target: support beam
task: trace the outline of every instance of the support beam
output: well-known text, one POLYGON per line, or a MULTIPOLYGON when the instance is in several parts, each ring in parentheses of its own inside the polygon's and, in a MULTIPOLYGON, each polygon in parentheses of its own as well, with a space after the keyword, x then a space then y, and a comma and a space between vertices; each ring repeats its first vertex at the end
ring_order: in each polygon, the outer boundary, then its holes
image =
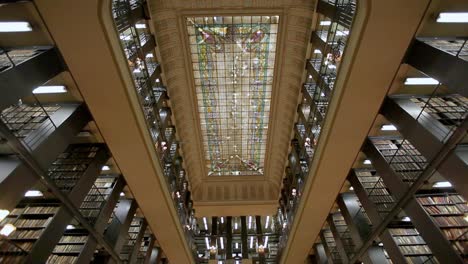
POLYGON ((327 116, 309 173, 309 178, 305 184, 303 194, 290 233, 287 245, 283 252, 280 263, 300 263, 304 262, 313 243, 320 232, 320 228, 325 220, 333 203, 343 184, 362 144, 370 129, 405 54, 406 49, 411 42, 428 5, 429 0, 417 0, 409 2, 404 0, 386 1, 371 1, 363 0, 358 2, 357 11, 340 68, 335 87, 334 95, 328 110, 327 116), (399 21, 389 25, 388 21, 399 21))
POLYGON ((35 2, 48 29, 53 36, 57 46, 60 50, 76 83, 94 118, 99 129, 110 149, 128 185, 135 197, 152 230, 158 238, 165 253, 172 263, 194 263, 192 252, 187 242, 171 197, 166 184, 166 180, 154 147, 151 136, 148 131, 143 111, 141 110, 130 71, 121 47, 119 37, 115 29, 111 11, 111 1, 107 0, 94 2, 65 0, 59 2, 52 0, 39 0, 35 2), (86 23, 76 23, 82 19, 86 17, 86 23), (112 94, 112 100, 108 99, 112 94))
POLYGON ((465 97, 468 97, 468 88, 465 83, 468 83, 468 61, 464 60, 427 44, 419 40, 414 40, 405 59, 406 63, 444 84, 453 91, 465 97))
POLYGON ((38 51, 38 54, 9 69, 0 72, 0 90, 2 94, 0 101, 0 110, 16 103, 20 99, 32 94, 33 89, 43 84, 66 69, 65 68, 58 50, 53 47, 44 47, 43 51, 38 51))

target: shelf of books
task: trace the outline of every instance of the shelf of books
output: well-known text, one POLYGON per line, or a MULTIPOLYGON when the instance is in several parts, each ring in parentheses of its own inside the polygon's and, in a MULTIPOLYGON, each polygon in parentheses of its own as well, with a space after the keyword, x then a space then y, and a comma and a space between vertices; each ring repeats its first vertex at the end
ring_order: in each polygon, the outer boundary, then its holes
MULTIPOLYGON (((401 181, 410 185, 420 176, 423 170, 427 167, 428 163, 426 159, 410 142, 399 137, 375 137, 370 138, 370 142, 374 148, 378 151, 380 155, 384 158, 385 162, 375 162, 377 171, 381 172, 384 171, 390 171, 386 168, 389 168, 395 172, 399 177, 393 177, 401 180, 401 181)), ((367 156, 373 161, 378 159, 375 154, 373 156, 371 151, 370 153, 365 151, 367 156)), ((391 189, 391 185, 387 183, 391 189)), ((403 186, 397 186, 400 188, 403 186)))
POLYGON ((72 225, 68 225, 63 235, 55 246, 51 254, 47 260, 47 263, 77 263, 80 255, 86 247, 86 242, 90 239, 87 231, 77 226, 72 225))
POLYGON ((330 229, 328 228, 324 228, 326 229, 322 229, 320 236, 327 256, 330 261, 331 259, 333 263, 343 263, 343 261, 339 252, 338 251, 334 237, 330 229))
MULTIPOLYGON (((79 209, 83 216, 87 218, 90 223, 95 224, 102 211, 103 208, 108 201, 110 196, 114 193, 119 193, 120 195, 121 188, 116 188, 119 175, 99 175, 92 186, 81 205, 79 209)), ((113 204, 115 205, 115 201, 113 204)))
POLYGON ((136 255, 139 249, 137 245, 139 245, 144 233, 146 226, 145 220, 140 217, 135 216, 132 220, 129 228, 126 240, 120 252, 121 259, 125 261, 129 261, 135 258, 135 253, 136 255))
POLYGON ((417 264, 428 263, 439 263, 437 259, 433 255, 431 249, 427 245, 423 238, 419 234, 418 230, 412 227, 410 223, 395 223, 387 228, 394 242, 398 247, 402 255, 404 256, 407 263, 413 263, 417 264))
POLYGON ((58 157, 48 169, 48 176, 61 191, 66 194, 71 201, 78 207, 82 202, 85 197, 92 186, 102 167, 109 158, 109 155, 105 144, 72 144, 62 153, 58 157))
POLYGON ((151 254, 152 249, 155 244, 155 240, 156 240, 149 227, 150 226, 147 226, 144 232, 143 236, 139 245, 137 245, 138 251, 135 260, 136 263, 141 264, 145 263, 149 258, 151 254))
MULTIPOLYGON (((44 236, 48 239, 53 239, 54 235, 49 232, 54 228, 51 225, 61 220, 61 203, 57 200, 53 198, 24 198, 18 205, 4 220, 0 222, 1 227, 10 226, 11 228, 11 233, 7 234, 4 238, 15 244, 17 248, 22 250, 20 255, 14 247, 13 251, 5 250, 1 252, 1 256, 7 256, 13 254, 17 260, 26 261, 28 259, 32 259, 32 256, 42 255, 44 236)), ((44 254, 48 254, 46 251, 44 254)))
POLYGON ((351 237, 350 230, 343 217, 341 212, 336 212, 329 215, 328 222, 336 243, 338 252, 340 253, 342 259, 346 260, 354 255, 355 249, 355 244, 351 237))
POLYGON ((453 192, 442 193, 438 192, 435 192, 431 194, 422 194, 415 196, 418 202, 424 209, 443 233, 447 240, 449 240, 454 248, 467 263, 468 261, 468 221, 464 219, 468 213, 468 206, 466 200, 461 196, 453 192))
POLYGON ((383 218, 394 208, 395 204, 394 197, 390 193, 382 179, 379 175, 376 170, 372 169, 354 169, 354 173, 359 181, 362 187, 365 191, 369 200, 374 204, 380 216, 383 218))
MULTIPOLYGON (((116 204, 116 201, 124 185, 123 180, 120 175, 99 175, 84 199, 79 209, 82 214, 94 227, 101 235, 104 231, 103 224, 106 224, 109 217, 116 204)), ((75 221, 70 221, 60 240, 49 257, 48 262, 53 263, 86 263, 90 261, 98 244, 92 236, 75 221)))

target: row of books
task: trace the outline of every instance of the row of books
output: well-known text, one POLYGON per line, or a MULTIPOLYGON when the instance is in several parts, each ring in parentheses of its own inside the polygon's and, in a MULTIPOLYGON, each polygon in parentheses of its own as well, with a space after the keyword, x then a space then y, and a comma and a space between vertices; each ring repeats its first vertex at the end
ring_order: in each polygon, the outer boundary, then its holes
POLYGON ((441 227, 468 227, 468 223, 464 218, 463 216, 436 216, 438 217, 433 217, 434 221, 441 227))
POLYGON ((53 251, 53 253, 77 253, 79 254, 84 247, 84 245, 82 244, 58 244, 60 245, 56 245, 53 251))
POLYGON ((419 236, 395 236, 392 238, 396 241, 397 245, 401 245, 416 244, 426 244, 423 238, 419 236))
POLYGON ((74 263, 78 260, 78 256, 72 256, 56 255, 52 254, 48 259, 46 263, 54 264, 59 263, 70 264, 74 263))
POLYGON ((79 236, 71 235, 63 235, 60 240, 59 242, 60 244, 73 243, 84 243, 87 241, 88 237, 89 236, 83 235, 77 235, 79 236))
POLYGON ((431 215, 446 214, 462 214, 467 211, 465 210, 464 210, 457 205, 440 205, 436 206, 425 206, 425 210, 431 215))
POLYGON ((53 217, 48 217, 50 218, 42 219, 26 219, 6 218, 2 221, 2 225, 6 224, 8 223, 13 224, 18 228, 32 228, 45 227, 51 222, 52 218, 53 217))
POLYGON ((447 204, 461 204, 465 205, 465 208, 468 208, 468 206, 466 206, 466 201, 462 196, 455 194, 448 194, 446 195, 442 195, 438 196, 438 195, 431 196, 417 197, 417 200, 423 205, 428 205, 447 204))
POLYGON ((23 214, 54 214, 58 211, 59 207, 47 206, 27 206, 22 213, 23 214))
POLYGON ((10 239, 14 240, 31 239, 38 239, 41 235, 43 231, 43 229, 34 229, 32 230, 17 230, 10 235, 9 238, 10 239))
POLYGON ((427 245, 412 245, 408 246, 404 245, 399 245, 399 248, 401 252, 405 255, 427 255, 432 254, 431 250, 430 249, 427 245))

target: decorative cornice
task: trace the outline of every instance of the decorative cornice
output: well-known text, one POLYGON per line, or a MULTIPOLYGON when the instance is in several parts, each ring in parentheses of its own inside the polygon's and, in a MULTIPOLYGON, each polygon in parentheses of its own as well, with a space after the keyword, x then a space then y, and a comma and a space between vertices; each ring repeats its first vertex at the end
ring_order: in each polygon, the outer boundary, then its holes
POLYGON ((309 42, 314 11, 315 1, 295 0, 270 0, 252 1, 224 0, 220 1, 208 0, 175 0, 169 1, 155 0, 150 3, 151 14, 157 34, 156 38, 161 56, 162 67, 165 77, 178 136, 181 142, 185 166, 190 182, 195 202, 204 202, 215 201, 229 203, 234 201, 265 200, 277 200, 287 160, 288 149, 295 118, 305 66, 305 59, 309 42), (272 98, 265 168, 265 176, 243 177, 241 182, 234 176, 224 176, 222 181, 207 176, 204 159, 204 153, 200 128, 197 104, 193 80, 187 36, 183 17, 187 15, 202 15, 205 14, 217 15, 226 14, 280 14, 280 25, 276 61, 275 77, 272 98))

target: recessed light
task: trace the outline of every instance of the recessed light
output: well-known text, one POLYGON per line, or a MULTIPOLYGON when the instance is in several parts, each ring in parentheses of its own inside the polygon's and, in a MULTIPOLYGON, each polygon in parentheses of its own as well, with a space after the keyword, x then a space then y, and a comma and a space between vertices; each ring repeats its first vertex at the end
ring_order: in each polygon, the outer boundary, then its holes
POLYGON ((332 22, 330 21, 320 21, 320 25, 323 26, 330 26, 332 22))
POLYGON ((355 190, 354 189, 353 186, 349 187, 350 192, 351 191, 355 190))
POLYGON ((437 16, 436 22, 441 23, 468 23, 468 12, 441 12, 443 13, 439 13, 438 18, 437 16))
POLYGON ((0 22, 0 32, 25 32, 32 31, 32 28, 29 22, 15 22, 11 21, 13 22, 0 22))
POLYGON ((16 228, 14 225, 10 224, 5 224, 7 225, 4 225, 2 229, 0 231, 0 235, 7 236, 8 236, 17 229, 16 228))
POLYGON ((426 77, 411 77, 406 79, 404 83, 406 85, 436 85, 440 83, 436 80, 432 78, 426 77))
POLYGON ((39 197, 43 196, 43 193, 41 191, 37 190, 28 190, 25 194, 24 196, 27 197, 39 197))
POLYGON ((377 244, 379 245, 377 246, 383 247, 383 243, 381 242, 377 244))
POLYGON ((388 124, 390 125, 382 125, 381 128, 382 131, 396 131, 397 129, 394 125, 388 124))
POLYGON ((138 29, 142 29, 146 28, 146 24, 140 23, 136 24, 135 23, 135 27, 138 29))
POLYGON ((405 222, 410 222, 411 221, 410 217, 406 216, 401 219, 401 220, 405 222))
POLYGON ((434 183, 432 187, 437 188, 447 188, 452 187, 452 184, 450 182, 446 181, 442 181, 434 183))
POLYGON ((321 54, 322 52, 318 49, 314 49, 314 54, 321 54))
POLYGON ((0 221, 4 220, 10 213, 10 212, 9 210, 1 209, 0 210, 0 221))
POLYGON ((36 88, 33 90, 33 94, 41 94, 58 93, 66 93, 67 91, 66 87, 62 85, 58 85, 60 86, 40 86, 36 88))
POLYGON ((121 197, 125 196, 125 194, 126 193, 122 192, 120 194, 121 197))
POLYGON ((372 164, 371 160, 367 159, 366 158, 363 162, 363 164, 368 165, 372 164))
POLYGON ((75 226, 73 225, 67 225, 66 228, 67 230, 74 229, 75 229, 75 226))
POLYGON ((111 168, 107 165, 103 165, 105 166, 102 166, 102 170, 105 171, 111 170, 109 169, 111 168))
POLYGON ((346 31, 338 31, 336 32, 336 36, 345 36, 349 35, 349 31, 345 30, 346 31))

